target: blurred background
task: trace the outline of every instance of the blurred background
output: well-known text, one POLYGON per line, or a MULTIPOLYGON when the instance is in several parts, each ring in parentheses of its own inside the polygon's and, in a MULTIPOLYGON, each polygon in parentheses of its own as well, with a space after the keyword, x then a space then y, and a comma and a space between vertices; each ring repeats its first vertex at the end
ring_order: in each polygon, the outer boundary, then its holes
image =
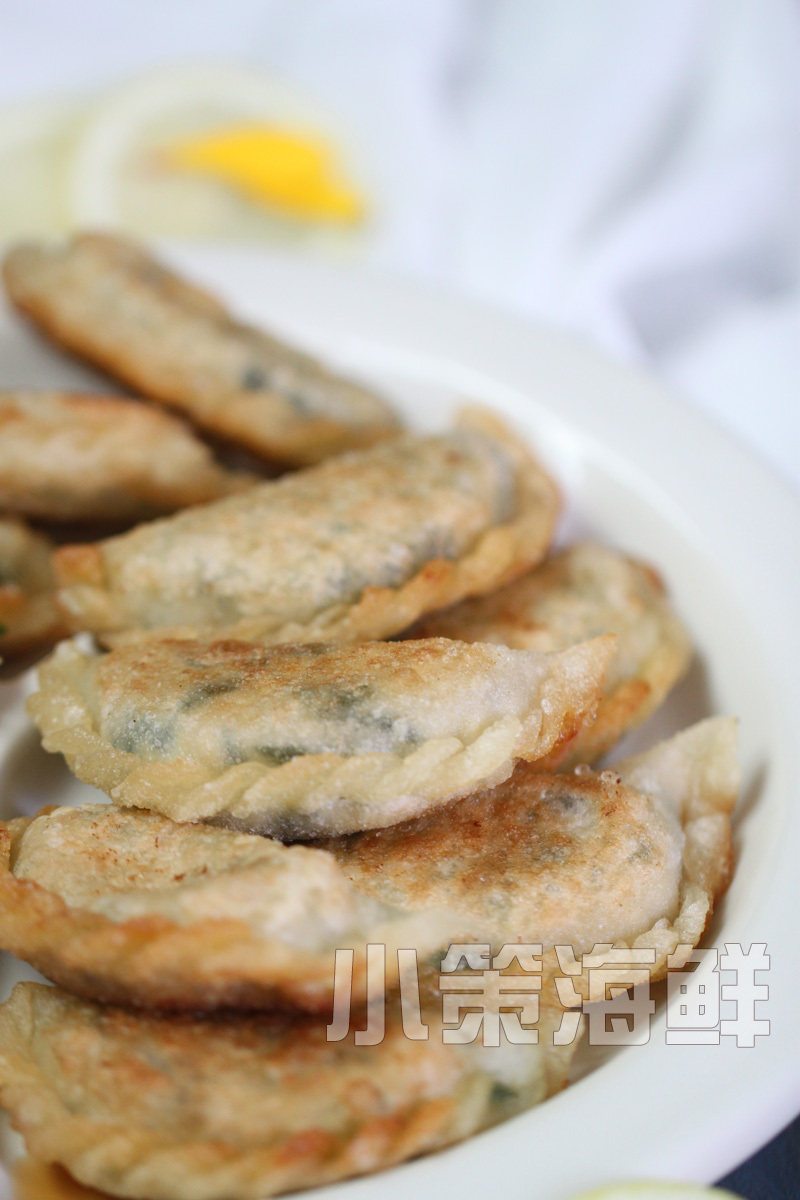
POLYGON ((800 5, 792 0, 359 0, 0 0, 0 238, 65 230, 77 225, 119 226, 140 234, 273 245, 365 264, 576 329, 618 356, 649 365, 760 449, 778 468, 800 485, 800 165, 800 5))
MULTIPOLYGON (((619 358, 645 366, 732 429, 800 487, 800 3, 792 0, 222 0, 0 0, 0 240, 90 225, 119 227, 141 235, 277 247, 408 277, 577 331, 619 358)), ((798 1127, 732 1177, 731 1186, 753 1200, 797 1195, 798 1127)))

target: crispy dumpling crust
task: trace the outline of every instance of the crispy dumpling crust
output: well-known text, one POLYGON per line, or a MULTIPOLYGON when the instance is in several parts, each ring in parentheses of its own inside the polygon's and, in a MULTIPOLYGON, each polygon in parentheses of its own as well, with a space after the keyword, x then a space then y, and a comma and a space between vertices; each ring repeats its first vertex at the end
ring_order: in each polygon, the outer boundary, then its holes
POLYGON ((460 916, 459 940, 498 945, 511 942, 541 943, 546 951, 556 945, 569 945, 577 956, 600 943, 656 949, 653 980, 663 976, 667 957, 680 944, 697 945, 710 916, 715 899, 727 886, 731 868, 730 816, 739 788, 735 720, 714 717, 688 729, 642 755, 597 774, 584 767, 573 775, 544 775, 522 763, 505 783, 403 825, 326 842, 355 887, 398 909, 419 912, 448 910, 460 916))
POLYGON ((61 1167, 45 1163, 26 1157, 15 1164, 13 1171, 14 1200, 107 1200, 107 1195, 85 1187, 76 1181, 61 1167))
POLYGON ((416 948, 423 963, 437 963, 451 943, 542 943, 551 970, 553 946, 568 946, 577 957, 601 943, 655 950, 654 980, 663 975, 667 957, 680 945, 696 945, 731 871, 730 813, 738 787, 734 722, 720 718, 703 722, 646 753, 602 774, 543 775, 524 765, 506 783, 402 826, 330 841, 325 851, 291 847, 208 827, 179 825, 151 813, 89 805, 18 820, 0 830, 0 943, 64 985, 97 998, 179 1008, 290 1002, 311 1009, 330 1007, 334 949, 350 946, 356 950, 355 998, 364 996, 363 949, 370 941, 416 948))
POLYGON ((472 414, 453 432, 431 437, 408 436, 251 488, 245 493, 165 518, 94 545, 62 547, 55 558, 62 602, 77 628, 105 635, 121 631, 154 630, 184 636, 206 636, 209 630, 224 628, 227 636, 268 643, 386 638, 403 630, 424 613, 500 585, 542 559, 550 541, 559 505, 557 487, 504 426, 482 414, 472 414))
POLYGON ((182 410, 199 426, 270 460, 296 465, 312 463, 344 450, 369 445, 398 432, 399 422, 387 404, 368 389, 331 372, 313 359, 267 334, 236 322, 212 295, 186 282, 156 261, 140 246, 119 236, 80 234, 61 247, 27 242, 12 248, 4 262, 4 279, 11 301, 43 332, 76 355, 104 369, 139 393, 182 410))
POLYGON ((66 633, 65 620, 56 601, 52 563, 52 545, 45 536, 28 528, 26 524, 18 519, 0 517, 0 655, 5 656, 18 654, 41 647, 45 647, 66 633))
POLYGON ((407 1039, 393 1010, 388 1015, 385 1039, 377 1046, 354 1046, 352 1034, 344 1041, 326 1042, 324 1023, 294 1016, 264 1015, 231 1020, 149 1016, 81 1002, 56 988, 21 983, 0 1011, 0 1100, 35 1158, 64 1165, 76 1179, 116 1195, 161 1200, 249 1200, 370 1172, 452 1143, 540 1101, 563 1086, 573 1047, 553 1047, 551 1033, 560 1015, 545 1009, 539 1022, 540 1045, 444 1045, 436 1018, 424 1014, 431 1031, 428 1041, 407 1039))
POLYGON ((131 523, 243 490, 253 477, 228 471, 216 464, 209 449, 180 421, 155 408, 120 397, 70 393, 17 391, 0 393, 0 509, 45 521, 60 522, 131 523))
POLYGON ((562 753, 595 706, 615 640, 608 636, 549 657, 499 646, 453 642, 442 639, 338 645, 262 646, 230 641, 210 642, 148 639, 96 656, 65 642, 39 670, 40 690, 29 700, 29 711, 44 735, 44 748, 63 753, 78 777, 109 792, 117 803, 158 810, 176 820, 205 820, 292 840, 387 826, 507 777, 517 759, 536 760, 562 753))
POLYGON ((626 731, 638 725, 654 712, 689 666, 691 645, 687 631, 668 603, 662 581, 652 568, 601 545, 579 544, 549 559, 532 572, 490 595, 468 599, 449 609, 424 618, 408 635, 414 637, 448 637, 462 640, 501 643, 514 648, 553 652, 606 632, 617 635, 617 650, 611 661, 596 719, 581 731, 572 746, 566 763, 591 762, 605 754, 626 731))
MULTIPOLYGON (((202 825, 180 825, 154 813, 87 804, 79 808, 58 808, 0 825, 0 946, 24 959, 53 981, 86 998, 152 1008, 204 1011, 225 1008, 293 1007, 328 1013, 332 1004, 336 949, 353 949, 353 1000, 356 1005, 367 1000, 366 947, 371 941, 387 945, 387 984, 397 983, 397 946, 416 946, 423 956, 441 947, 446 919, 397 913, 352 888, 329 853, 202 825)), ((370 996, 382 981, 370 979, 370 996)))

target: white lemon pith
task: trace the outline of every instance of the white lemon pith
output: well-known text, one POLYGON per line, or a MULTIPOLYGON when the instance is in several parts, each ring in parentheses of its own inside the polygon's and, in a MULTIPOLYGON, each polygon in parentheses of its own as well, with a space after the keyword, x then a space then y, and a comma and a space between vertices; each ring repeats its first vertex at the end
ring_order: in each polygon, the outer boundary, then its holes
POLYGON ((571 1200, 741 1200, 735 1194, 723 1189, 692 1184, 652 1181, 654 1182, 638 1182, 607 1186, 582 1193, 578 1196, 574 1196, 571 1200))

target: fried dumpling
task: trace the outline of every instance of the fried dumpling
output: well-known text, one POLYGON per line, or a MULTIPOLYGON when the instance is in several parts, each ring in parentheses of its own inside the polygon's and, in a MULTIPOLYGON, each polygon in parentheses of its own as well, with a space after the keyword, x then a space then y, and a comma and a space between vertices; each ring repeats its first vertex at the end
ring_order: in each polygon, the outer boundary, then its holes
POLYGON ((579 956, 601 943, 655 949, 653 980, 663 975, 667 956, 680 944, 696 945, 710 916, 715 898, 726 888, 731 868, 730 815, 739 787, 735 720, 711 717, 645 753, 597 774, 584 767, 571 776, 540 773, 535 766, 521 764, 505 783, 405 824, 326 843, 356 887, 386 904, 406 911, 448 910, 459 916, 459 940, 500 946, 511 942, 541 943, 546 952, 561 944, 579 956))
POLYGON ((427 611, 510 580, 544 557, 558 510, 558 492, 550 479, 503 426, 477 418, 451 432, 431 437, 410 436, 253 487, 246 492, 154 522, 98 544, 62 547, 55 558, 63 602, 77 627, 96 632, 166 629, 184 634, 224 627, 227 635, 272 643, 385 638, 402 630, 427 611))
POLYGON ((25 242, 11 249, 4 262, 4 279, 11 301, 41 330, 72 353, 102 368, 140 394, 182 410, 200 427, 273 461, 307 465, 349 448, 369 445, 398 432, 399 422, 387 404, 367 388, 334 373, 310 357, 266 333, 235 321, 217 299, 166 269, 138 245, 119 236, 80 234, 61 246, 25 242))
POLYGON ((332 1006, 336 949, 353 950, 352 1000, 358 1004, 375 995, 383 980, 366 976, 366 945, 373 942, 388 946, 386 984, 397 983, 397 947, 415 947, 422 956, 438 950, 446 936, 446 917, 398 913, 353 888, 327 852, 198 824, 180 824, 154 813, 102 804, 58 808, 0 825, 0 948, 10 951, 68 990, 93 999, 153 1008, 201 1011, 228 1008, 294 1007, 327 1013, 332 1006))
POLYGON ((382 1043, 356 1046, 352 1035, 345 1041, 327 1042, 324 1022, 296 1016, 272 1014, 229 1019, 147 1015, 91 1004, 44 985, 20 984, 0 1011, 0 1099, 34 1157, 63 1165, 77 1180, 119 1196, 146 1196, 153 1200, 250 1200, 374 1171, 458 1141, 540 1101, 563 1086, 574 1046, 553 1046, 551 1033, 559 1015, 545 1009, 539 1018, 539 1044, 445 1044, 437 1017, 424 1013, 429 1035, 425 1041, 408 1038, 394 1009, 388 1015, 382 1043))
POLYGON ((209 449, 178 420, 157 409, 119 397, 64 392, 0 392, 0 510, 53 522, 131 523, 242 490, 253 478, 218 467, 209 449))
POLYGON ((61 1167, 26 1157, 15 1163, 13 1170, 13 1195, 16 1200, 107 1200, 107 1195, 92 1189, 87 1189, 76 1181, 61 1167))
POLYGON ((74 643, 63 643, 39 671, 40 689, 29 701, 29 711, 44 735, 45 749, 62 753, 78 777, 107 791, 117 803, 153 809, 180 821, 204 820, 292 840, 387 826, 507 777, 518 759, 537 760, 562 753, 595 706, 615 639, 607 636, 552 656, 498 646, 427 639, 420 641, 264 646, 227 640, 214 642, 155 638, 120 646, 104 656, 85 652, 74 643))
POLYGON ((52 545, 45 536, 30 529, 21 520, 0 517, 0 655, 7 656, 38 648, 56 640, 66 632, 64 619, 56 602, 52 564, 52 545))
POLYGON ((624 732, 638 725, 659 707, 669 690, 685 673, 692 653, 687 630, 669 605, 661 580, 651 567, 599 545, 582 543, 556 555, 525 576, 490 595, 468 599, 447 610, 424 618, 409 635, 416 638, 432 636, 504 644, 515 648, 552 652, 606 632, 617 635, 617 648, 606 675, 603 695, 595 720, 585 725, 571 747, 568 762, 592 762, 608 751, 624 732))

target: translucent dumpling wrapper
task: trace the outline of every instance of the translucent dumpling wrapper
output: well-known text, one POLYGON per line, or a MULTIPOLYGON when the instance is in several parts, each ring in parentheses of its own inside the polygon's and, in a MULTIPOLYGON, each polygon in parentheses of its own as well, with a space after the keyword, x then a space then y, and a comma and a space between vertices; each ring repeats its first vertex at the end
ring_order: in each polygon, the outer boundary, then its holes
POLYGON ((498 421, 474 413, 451 432, 425 437, 411 435, 249 488, 247 492, 182 512, 95 544, 62 547, 55 557, 61 600, 75 627, 104 635, 155 630, 188 636, 207 636, 210 630, 225 629, 225 635, 270 643, 384 638, 398 633, 427 612, 508 582, 543 558, 551 538, 559 506, 558 491, 550 478, 515 436, 498 421))
POLYGON ((39 670, 40 689, 29 701, 28 709, 42 732, 46 749, 63 753, 78 778, 106 790, 116 802, 155 810, 180 821, 204 820, 292 840, 390 825, 509 776, 516 760, 557 759, 594 710, 615 639, 607 636, 554 655, 439 639, 335 645, 263 646, 231 641, 149 640, 118 647, 106 655, 88 652, 64 642, 39 670))
POLYGON ((585 992, 597 945, 649 950, 652 980, 663 976, 669 955, 697 944, 731 874, 730 813, 738 787, 734 722, 720 718, 703 722, 611 772, 550 775, 523 764, 504 784, 392 829, 331 840, 324 849, 283 844, 204 825, 179 824, 153 813, 104 805, 57 809, 0 828, 0 944, 64 986, 93 998, 171 1009, 282 1006, 331 1011, 337 949, 353 951, 353 1002, 376 998, 382 985, 366 972, 369 944, 386 946, 387 987, 398 986, 397 947, 417 952, 423 992, 437 989, 441 967, 454 945, 485 945, 494 955, 526 945, 541 945, 543 980, 553 980, 560 1002, 574 1005, 585 992), (566 988, 557 978, 566 969, 566 988))

